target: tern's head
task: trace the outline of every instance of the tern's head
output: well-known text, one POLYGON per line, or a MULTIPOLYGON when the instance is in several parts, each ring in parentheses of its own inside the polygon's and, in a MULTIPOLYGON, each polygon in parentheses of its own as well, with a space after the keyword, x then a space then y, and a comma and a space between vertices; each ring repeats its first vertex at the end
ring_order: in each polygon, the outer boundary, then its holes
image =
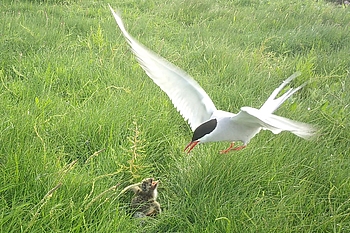
POLYGON ((204 142, 202 139, 207 135, 208 135, 213 132, 217 125, 217 119, 212 119, 205 122, 199 126, 194 130, 193 136, 191 141, 185 148, 185 152, 188 148, 187 154, 188 153, 198 144, 204 142))
POLYGON ((152 178, 146 178, 148 179, 144 179, 141 184, 141 188, 143 193, 146 194, 152 195, 150 196, 156 195, 155 193, 157 192, 157 188, 159 181, 156 181, 152 178))

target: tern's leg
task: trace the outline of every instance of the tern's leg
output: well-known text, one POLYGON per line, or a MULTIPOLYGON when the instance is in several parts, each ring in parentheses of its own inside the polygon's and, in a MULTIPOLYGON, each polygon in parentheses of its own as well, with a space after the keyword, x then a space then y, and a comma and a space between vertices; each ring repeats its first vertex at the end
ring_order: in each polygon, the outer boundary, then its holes
POLYGON ((224 150, 222 150, 221 149, 220 154, 225 154, 229 152, 231 149, 232 151, 233 145, 234 147, 234 142, 232 142, 228 148, 224 150))
POLYGON ((231 151, 232 150, 233 150, 237 151, 245 148, 247 146, 245 145, 239 146, 234 148, 234 142, 232 142, 228 148, 224 150, 220 151, 220 154, 225 154, 231 151))
POLYGON ((236 151, 244 149, 246 146, 247 145, 241 145, 243 146, 239 146, 237 147, 232 149, 232 150, 236 150, 236 151))

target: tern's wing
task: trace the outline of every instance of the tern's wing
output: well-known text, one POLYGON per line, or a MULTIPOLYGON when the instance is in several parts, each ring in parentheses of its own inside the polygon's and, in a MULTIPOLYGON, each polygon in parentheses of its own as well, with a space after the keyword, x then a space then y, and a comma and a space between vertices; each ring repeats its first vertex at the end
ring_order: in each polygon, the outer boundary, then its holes
POLYGON ((150 50, 133 38, 126 30, 123 24, 121 17, 110 7, 110 8, 117 23, 127 41, 131 47, 133 52, 136 56, 141 66, 149 77, 168 95, 174 105, 183 117, 183 118, 189 122, 190 126, 193 131, 202 123, 210 119, 210 117, 216 108, 212 101, 205 91, 200 86, 197 82, 182 70, 150 50))
POLYGON ((314 135, 316 131, 311 125, 304 123, 295 121, 269 113, 253 108, 249 107, 242 107, 240 112, 235 116, 231 119, 236 123, 243 124, 247 126, 251 125, 252 127, 256 127, 260 126, 263 129, 272 131, 275 135, 283 131, 288 131, 296 135, 305 139, 310 139, 314 135))

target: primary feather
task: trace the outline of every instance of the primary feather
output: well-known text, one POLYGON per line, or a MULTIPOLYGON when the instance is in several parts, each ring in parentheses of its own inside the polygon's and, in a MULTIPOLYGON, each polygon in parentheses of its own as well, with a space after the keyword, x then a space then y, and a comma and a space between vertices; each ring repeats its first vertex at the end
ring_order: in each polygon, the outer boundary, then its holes
POLYGON ((288 131, 296 135, 305 139, 309 139, 313 136, 315 131, 313 127, 308 124, 291 120, 287 118, 282 117, 250 107, 242 107, 240 112, 236 118, 245 119, 246 122, 250 118, 253 123, 259 124, 262 129, 269 130, 275 134, 278 134, 283 131, 288 131))
POLYGON ((126 30, 120 16, 110 7, 110 8, 117 23, 127 41, 131 47, 133 52, 136 56, 141 66, 147 74, 168 96, 171 100, 173 104, 183 117, 189 124, 193 132, 200 124, 201 124, 209 119, 216 108, 209 96, 207 94, 196 81, 185 72, 176 66, 156 54, 145 47, 131 36, 126 30))

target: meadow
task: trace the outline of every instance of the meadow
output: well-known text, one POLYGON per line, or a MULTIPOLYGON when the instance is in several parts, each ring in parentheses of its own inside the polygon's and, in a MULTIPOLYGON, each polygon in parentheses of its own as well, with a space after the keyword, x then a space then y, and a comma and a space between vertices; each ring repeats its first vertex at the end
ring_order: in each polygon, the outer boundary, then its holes
POLYGON ((350 83, 350 8, 340 4, 317 0, 291 1, 267 0, 176 0, 172 1, 150 0, 97 1, 69 0, 5 0, 1 2, 0 15, 0 232, 261 232, 350 232, 350 123, 349 119, 350 83), (315 125, 320 131, 312 141, 307 141, 285 132, 277 135, 262 130, 244 150, 222 155, 218 151, 227 147, 229 143, 212 143, 198 146, 189 154, 182 152, 192 135, 190 128, 173 107, 171 101, 147 76, 139 66, 119 30, 109 9, 108 4, 121 13, 128 31, 143 44, 186 71, 199 82, 219 109, 236 112, 243 106, 260 107, 278 85, 297 70, 303 73, 293 84, 309 83, 282 105, 275 114, 315 125), (163 213, 155 218, 133 219, 128 207, 132 193, 117 196, 123 188, 147 177, 160 179, 159 198, 163 213))

